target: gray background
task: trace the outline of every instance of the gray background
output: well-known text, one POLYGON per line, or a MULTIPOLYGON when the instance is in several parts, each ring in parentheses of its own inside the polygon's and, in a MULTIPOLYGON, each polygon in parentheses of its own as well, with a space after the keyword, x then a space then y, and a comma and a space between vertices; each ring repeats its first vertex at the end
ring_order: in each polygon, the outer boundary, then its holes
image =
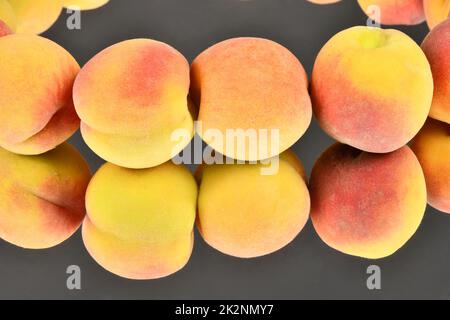
MULTIPOLYGON (((242 260, 226 256, 208 247, 197 234, 195 249, 189 264, 182 271, 165 279, 150 281, 132 281, 119 278, 105 271, 93 261, 84 248, 79 232, 59 247, 42 251, 23 250, 0 241, 0 298, 36 298, 79 299, 83 298, 182 299, 295 299, 335 298, 378 299, 402 298, 450 299, 450 216, 429 208, 421 228, 407 244, 394 256, 379 261, 370 261, 340 254, 323 244, 309 223, 295 241, 283 250, 266 257, 250 260, 242 260), (382 268, 382 290, 374 292, 366 288, 366 268, 373 263, 382 268), (70 291, 66 289, 66 267, 73 264, 82 268, 82 291, 70 291)), ((302 0, 111 0, 110 4, 100 9, 82 14, 82 31, 68 31, 65 25, 67 14, 63 13, 58 22, 44 35, 59 43, 71 52, 81 64, 109 45, 129 38, 146 37, 167 42, 182 52, 190 61, 205 48, 219 41, 235 36, 256 36, 269 38, 283 44, 296 54, 310 73, 316 55, 325 42, 337 32, 351 26, 365 24, 366 18, 354 0, 345 0, 340 4, 325 6, 314 5, 302 0)), ((315 121, 308 132, 294 147, 310 171, 315 159, 332 141, 317 126, 315 121)), ((94 172, 102 162, 85 146, 78 133, 71 141, 77 146, 90 162, 94 172)), ((400 28, 420 43, 427 32, 426 25, 400 28)))

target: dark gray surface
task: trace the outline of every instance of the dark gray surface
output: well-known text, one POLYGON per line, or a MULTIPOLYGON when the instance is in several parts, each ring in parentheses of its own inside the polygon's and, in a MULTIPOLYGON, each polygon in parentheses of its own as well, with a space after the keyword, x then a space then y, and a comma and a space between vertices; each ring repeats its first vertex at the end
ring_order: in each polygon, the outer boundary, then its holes
MULTIPOLYGON (((338 253, 321 242, 310 223, 293 243, 286 248, 270 256, 252 260, 240 260, 223 255, 209 247, 197 235, 194 253, 187 267, 173 276, 160 280, 139 282, 122 279, 105 271, 92 260, 84 248, 79 233, 59 247, 43 251, 26 251, 0 241, 0 298, 66 298, 199 299, 294 299, 333 298, 380 299, 401 298, 450 299, 450 216, 429 208, 421 228, 403 249, 391 257, 376 261, 365 260, 338 253), (70 291, 66 289, 66 267, 73 264, 80 265, 82 272, 82 291, 70 291), (366 268, 374 263, 382 268, 382 290, 375 292, 366 289, 366 268)), ((322 6, 310 4, 303 0, 111 0, 110 4, 96 11, 82 13, 82 31, 68 31, 64 24, 67 15, 63 14, 57 24, 44 35, 64 46, 83 64, 100 50, 122 40, 139 37, 153 38, 170 44, 182 52, 190 60, 207 47, 219 41, 235 36, 259 36, 274 40, 293 50, 310 73, 316 55, 325 42, 337 32, 351 26, 365 24, 366 20, 355 1, 345 0, 338 5, 322 6)), ((310 171, 315 159, 332 141, 313 123, 309 131, 294 147, 310 171)), ((102 162, 85 145, 77 134, 71 141, 82 151, 95 171, 102 162)), ((426 26, 400 28, 420 43, 427 31, 426 26)))

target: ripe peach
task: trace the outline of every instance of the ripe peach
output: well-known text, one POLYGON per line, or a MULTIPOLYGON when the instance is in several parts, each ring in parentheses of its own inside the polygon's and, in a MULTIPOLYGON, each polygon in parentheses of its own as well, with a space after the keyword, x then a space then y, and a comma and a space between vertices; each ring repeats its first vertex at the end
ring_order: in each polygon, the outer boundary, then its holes
POLYGON ((428 196, 428 203, 435 208, 446 213, 450 213, 450 124, 431 119, 429 119, 424 127, 414 139, 411 145, 412 149, 418 158, 424 171, 427 184, 428 196))
POLYGON ((72 6, 78 7, 82 10, 89 10, 96 9, 105 5, 110 1, 108 0, 63 0, 63 3, 64 7, 68 8, 72 6))
POLYGON ((140 169, 159 165, 169 160, 189 144, 194 132, 194 123, 188 108, 187 98, 189 87, 189 66, 187 61, 178 51, 166 44, 148 39, 136 39, 119 43, 100 52, 83 67, 75 82, 73 91, 76 110, 82 121, 81 130, 84 139, 91 149, 105 160, 124 167, 140 169), (178 129, 188 132, 181 141, 175 141, 171 135, 178 129))
POLYGON ((206 242, 214 248, 226 254, 237 257, 246 258, 258 257, 272 253, 288 245, 299 233, 305 225, 309 217, 310 203, 309 193, 304 178, 304 171, 301 164, 294 154, 287 151, 281 155, 279 162, 279 169, 275 174, 267 175, 262 175, 263 164, 219 164, 203 166, 199 176, 200 184, 197 225, 200 232, 206 242))
POLYGON ((450 49, 450 18, 449 18, 434 28, 425 39, 422 45, 422 48, 430 63, 434 81, 434 95, 430 113, 430 117, 434 118, 438 120, 450 123, 450 61, 449 57, 450 49))
POLYGON ((284 47, 272 41, 258 38, 235 38, 218 43, 201 53, 194 61, 191 68, 191 96, 195 105, 200 108, 198 119, 202 126, 202 132, 198 132, 204 141, 217 151, 233 159, 256 161, 273 157, 292 146, 306 131, 310 123, 312 115, 311 103, 308 91, 308 80, 304 68, 295 56, 284 47), (239 142, 228 132, 239 132, 251 134, 241 136, 245 138, 239 149, 239 142), (227 139, 219 139, 206 133, 215 130, 227 139), (263 132, 270 132, 269 136, 264 136, 263 132), (274 132, 280 133, 273 136, 274 132))
POLYGON ((15 34, 0 38, 0 146, 12 152, 30 155, 40 154, 52 149, 69 138, 79 128, 79 120, 74 109, 72 98, 72 88, 74 80, 79 70, 79 66, 73 57, 65 50, 57 44, 47 39, 33 35, 15 34))
POLYGON ((424 175, 419 162, 409 147, 404 147, 391 153, 383 154, 370 154, 339 143, 326 150, 318 160, 314 166, 310 182, 311 198, 312 204, 311 215, 314 226, 321 239, 332 248, 347 254, 372 259, 384 258, 392 254, 402 247, 414 234, 418 228, 423 218, 426 206, 426 188, 424 175))
POLYGON ((57 20, 62 10, 62 0, 8 0, 15 14, 16 20, 16 27, 12 30, 17 33, 38 34, 42 33, 49 29, 57 20))
POLYGON ((447 19, 450 15, 450 0, 424 0, 424 6, 427 23, 430 29, 434 28, 437 25, 447 19))
POLYGON ((419 24, 425 21, 425 16, 423 4, 423 0, 358 0, 359 5, 370 18, 375 18, 375 21, 386 25, 414 25, 419 24), (372 17, 372 13, 370 10, 371 6, 375 6, 379 7, 380 19, 375 16, 372 17))
POLYGON ((314 66, 311 89, 314 112, 322 128, 336 140, 365 151, 381 153, 390 152, 402 147, 416 135, 425 122, 430 110, 433 93, 433 80, 430 66, 424 54, 418 45, 401 31, 366 27, 353 27, 337 34, 323 47, 318 56, 314 66))
POLYGON ((153 279, 167 276, 181 269, 188 262, 193 246, 193 228, 196 214, 197 186, 194 178, 186 168, 168 162, 157 167, 140 170, 127 169, 107 163, 95 174, 87 190, 86 199, 87 215, 83 225, 83 240, 88 251, 100 265, 114 274, 131 279, 153 279))
POLYGON ((0 37, 6 36, 7 35, 12 34, 12 30, 10 29, 8 25, 1 20, 0 21, 0 37))
POLYGON ((79 227, 85 215, 84 196, 91 176, 86 162, 75 148, 67 144, 63 144, 55 149, 44 154, 33 156, 26 156, 14 154, 0 148, 0 179, 2 183, 0 190, 0 237, 13 244, 24 248, 35 249, 43 249, 55 246, 69 238, 79 227))

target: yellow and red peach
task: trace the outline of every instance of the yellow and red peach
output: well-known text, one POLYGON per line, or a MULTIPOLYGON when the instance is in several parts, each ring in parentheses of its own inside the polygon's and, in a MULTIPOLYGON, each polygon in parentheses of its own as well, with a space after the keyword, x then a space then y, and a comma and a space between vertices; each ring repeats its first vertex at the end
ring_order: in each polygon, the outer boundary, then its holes
POLYGON ((450 17, 450 0, 424 0, 424 6, 427 23, 430 29, 434 28, 437 25, 445 20, 450 17))
POLYGON ((422 48, 430 63, 434 81, 434 95, 430 113, 430 117, 434 118, 438 120, 450 123, 450 61, 449 57, 450 49, 450 18, 433 28, 422 44, 422 48))
POLYGON ((79 8, 82 10, 89 10, 96 9, 105 5, 110 1, 108 0, 63 0, 63 4, 65 8, 75 7, 79 8))
POLYGON ((66 240, 79 228, 85 215, 85 208, 84 204, 85 192, 91 176, 86 162, 75 148, 67 144, 63 144, 57 148, 42 155, 29 156, 17 155, 0 148, 0 178, 2 185, 0 189, 0 238, 20 247, 31 249, 43 249, 55 246, 66 240))
POLYGON ((0 20, 1 20, 7 25, 9 29, 14 30, 16 26, 16 16, 12 7, 10 4, 7 0, 0 0, 0 20))
POLYGON ((411 145, 412 149, 418 158, 424 170, 428 193, 428 203, 435 208, 446 213, 450 213, 450 124, 438 121, 430 118, 424 127, 414 139, 411 145))
POLYGON ((376 21, 376 22, 387 25, 414 25, 422 23, 425 19, 423 0, 358 0, 359 5, 368 16, 376 21), (376 6, 379 17, 370 10, 376 6))
POLYGON ((401 248, 414 234, 422 221, 426 207, 426 187, 424 175, 419 162, 409 147, 404 147, 391 153, 383 154, 367 153, 343 144, 338 143, 326 150, 315 164, 310 181, 311 200, 312 204, 311 217, 317 233, 326 244, 335 249, 347 254, 370 259, 379 259, 391 255, 401 248))
POLYGON ((54 148, 69 138, 79 128, 79 121, 74 108, 72 98, 72 87, 76 76, 79 71, 79 66, 73 57, 64 49, 50 40, 34 35, 15 34, 0 38, 0 50, 1 54, 0 67, 0 147, 16 153, 31 155, 43 153, 54 148))
POLYGON ((189 89, 189 63, 178 51, 166 44, 148 39, 136 39, 122 42, 106 49, 98 54, 85 65, 76 79, 73 92, 76 111, 81 119, 81 131, 84 139, 92 150, 107 161, 125 167, 138 169, 156 166, 169 160, 189 144, 194 132, 194 123, 188 108, 187 96, 189 89), (177 130, 187 132, 180 141, 175 141, 172 134, 177 130))
POLYGON ((314 112, 321 126, 327 133, 338 141, 368 152, 384 153, 393 151, 403 146, 416 135, 425 122, 430 110, 433 93, 433 80, 430 65, 420 47, 411 39, 400 31, 366 27, 353 27, 337 34, 322 48, 316 60, 312 76, 311 90, 314 112))
POLYGON ((312 114, 310 98, 308 92, 308 80, 303 66, 291 52, 282 46, 269 40, 258 38, 235 38, 218 43, 201 53, 194 61, 191 68, 191 97, 194 103, 199 109, 199 121, 202 126, 202 132, 198 132, 202 139, 218 152, 235 159, 255 161, 276 156, 287 149, 300 139, 310 125, 312 114), (242 148, 235 147, 240 143, 234 137, 218 140, 216 136, 204 134, 215 130, 223 137, 230 137, 229 132, 251 132, 255 134, 241 143, 242 148), (262 132, 280 133, 267 138, 262 132))
POLYGON ((1 20, 0 21, 0 37, 1 37, 12 34, 12 31, 6 23, 1 20))
POLYGON ((167 276, 179 270, 188 262, 193 246, 193 229, 196 215, 197 185, 191 173, 183 166, 178 166, 169 161, 159 166, 148 169, 136 170, 119 167, 109 163, 105 164, 94 176, 87 190, 86 199, 87 216, 83 224, 83 239, 86 247, 90 254, 102 267, 119 276, 132 279, 153 279, 167 276))
POLYGON ((305 225, 309 217, 310 201, 309 193, 304 178, 304 170, 295 155, 287 151, 281 155, 277 172, 273 174, 264 175, 261 170, 268 164, 224 164, 204 165, 199 175, 200 184, 197 225, 202 236, 208 244, 219 251, 228 255, 243 258, 252 258, 270 254, 288 245, 299 233, 305 225))
POLYGON ((55 23, 59 16, 63 7, 62 0, 8 0, 14 12, 16 19, 16 24, 13 30, 16 33, 39 34, 44 32, 50 28, 55 23))

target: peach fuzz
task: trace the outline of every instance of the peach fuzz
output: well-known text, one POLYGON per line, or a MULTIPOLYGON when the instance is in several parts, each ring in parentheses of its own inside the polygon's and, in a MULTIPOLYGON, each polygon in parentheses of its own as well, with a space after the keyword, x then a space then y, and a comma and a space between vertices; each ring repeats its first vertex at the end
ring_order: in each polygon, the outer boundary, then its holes
POLYGON ((434 88, 434 95, 430 113, 430 117, 431 117, 444 122, 450 123, 450 61, 449 57, 450 49, 450 18, 449 18, 434 28, 425 39, 422 45, 422 48, 430 63, 435 85, 434 88))
POLYGON ((9 29, 14 30, 16 26, 16 16, 14 10, 10 4, 7 0, 0 0, 0 20, 4 22, 3 23, 7 25, 9 29))
POLYGON ((235 38, 218 43, 201 53, 194 61, 191 67, 191 97, 194 103, 199 109, 199 121, 202 125, 201 138, 217 151, 233 159, 255 161, 270 158, 286 150, 300 139, 310 125, 312 114, 311 103, 308 91, 308 80, 304 68, 296 57, 286 48, 272 41, 259 38, 235 38), (219 140, 204 133, 213 130, 220 132, 224 138, 228 132, 248 131, 252 130, 256 135, 255 141, 246 140, 243 149, 236 148, 237 142, 232 139, 219 140), (263 132, 270 132, 265 142, 262 137, 263 132), (279 131, 279 137, 274 138, 271 133, 279 131), (267 152, 263 150, 267 146, 267 152))
POLYGON ((404 33, 391 29, 387 30, 367 27, 353 27, 337 34, 322 48, 315 62, 312 77, 311 92, 315 114, 321 126, 327 133, 338 141, 368 152, 384 153, 393 151, 403 146, 416 135, 425 122, 430 110, 433 93, 433 80, 430 65, 420 47, 404 33))
POLYGON ((427 23, 430 29, 434 28, 437 25, 447 19, 450 15, 450 0, 424 0, 425 15, 426 17, 427 23))
POLYGON ((312 203, 311 216, 315 229, 322 240, 331 247, 346 254, 371 259, 380 259, 391 255, 401 248, 414 234, 422 221, 426 207, 426 187, 424 175, 419 162, 409 147, 404 147, 391 153, 383 154, 373 154, 364 152, 342 144, 337 143, 324 152, 314 166, 310 181, 311 199, 312 203))
POLYGON ((379 23, 387 25, 414 25, 419 24, 425 21, 425 16, 423 4, 423 0, 358 0, 359 5, 370 18, 377 18, 374 16, 372 17, 372 13, 370 10, 371 6, 375 6, 379 8, 380 12, 380 19, 376 19, 379 23))
POLYGON ((76 110, 81 119, 81 131, 85 141, 93 151, 106 160, 120 166, 137 169, 152 167, 166 162, 188 145, 194 133, 194 122, 188 108, 189 74, 189 63, 178 51, 164 43, 148 39, 133 39, 116 44, 99 53, 83 67, 75 82, 73 91, 76 110), (177 130, 182 130, 187 133, 180 141, 176 141, 172 135, 177 130))
POLYGON ((96 9, 105 5, 110 1, 108 0, 63 0, 63 3, 64 7, 69 8, 73 6, 74 6, 81 9, 82 10, 89 10, 96 9))
POLYGON ((12 30, 10 29, 8 25, 1 20, 0 21, 0 37, 1 37, 12 34, 12 30))
POLYGON ((193 229, 196 215, 197 187, 195 180, 187 168, 168 162, 159 166, 141 170, 127 169, 108 163, 101 167, 94 176, 87 190, 86 199, 87 216, 83 224, 83 238, 86 248, 94 259, 107 270, 119 276, 131 279, 154 279, 164 277, 177 272, 188 262, 193 246, 193 229))
POLYGON ((39 34, 44 32, 50 28, 57 20, 62 10, 62 0, 7 0, 11 6, 15 14, 16 20, 16 27, 12 30, 16 33, 39 34))
POLYGON ((34 35, 15 34, 0 38, 0 146, 12 152, 29 155, 33 155, 43 153, 54 148, 69 138, 79 128, 79 121, 74 108, 72 98, 72 87, 76 76, 79 71, 79 66, 73 57, 64 49, 50 40, 34 35))
POLYGON ((254 258, 270 254, 279 250, 289 244, 301 231, 309 218, 310 204, 309 193, 304 178, 304 171, 297 157, 291 151, 287 151, 280 156, 278 173, 270 175, 263 175, 261 170, 266 165, 260 164, 240 164, 228 165, 224 164, 204 165, 198 175, 200 186, 198 208, 197 226, 203 238, 210 246, 223 253, 231 256, 243 258, 254 258))
POLYGON ((430 118, 424 127, 414 139, 411 145, 412 150, 414 151, 420 162, 424 171, 427 184, 428 196, 428 203, 433 207, 443 212, 450 213, 450 124, 444 123, 430 118))
POLYGON ((44 249, 56 246, 67 239, 79 228, 85 215, 84 199, 87 186, 91 177, 87 163, 75 148, 67 144, 63 144, 57 148, 42 155, 29 156, 17 155, 0 148, 0 178, 2 185, 0 192, 0 238, 17 246, 29 249, 44 249))

